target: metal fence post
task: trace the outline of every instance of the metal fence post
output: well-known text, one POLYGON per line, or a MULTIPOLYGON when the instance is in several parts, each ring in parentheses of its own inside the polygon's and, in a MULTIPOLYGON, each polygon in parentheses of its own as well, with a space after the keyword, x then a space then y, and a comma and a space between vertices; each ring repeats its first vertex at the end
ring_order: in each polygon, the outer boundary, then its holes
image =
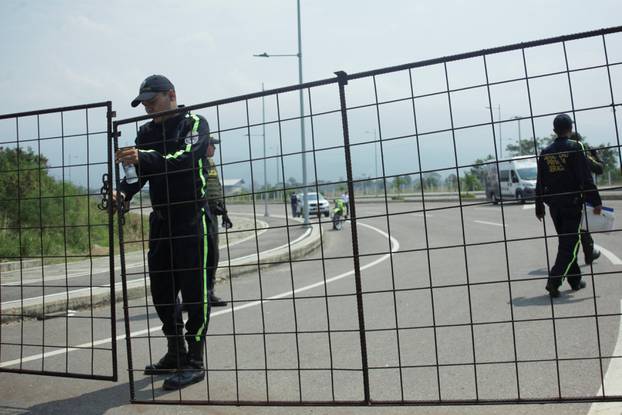
POLYGON ((356 219, 356 206, 354 194, 351 154, 350 147, 347 110, 345 88, 348 82, 348 77, 346 73, 342 71, 335 72, 338 79, 340 102, 340 106, 342 121, 344 149, 347 175, 347 184, 349 199, 349 212, 351 225, 352 239, 352 251, 356 291, 360 341, 362 365, 364 394, 364 401, 369 404, 370 400, 369 377, 364 313, 358 243, 358 233, 356 219))

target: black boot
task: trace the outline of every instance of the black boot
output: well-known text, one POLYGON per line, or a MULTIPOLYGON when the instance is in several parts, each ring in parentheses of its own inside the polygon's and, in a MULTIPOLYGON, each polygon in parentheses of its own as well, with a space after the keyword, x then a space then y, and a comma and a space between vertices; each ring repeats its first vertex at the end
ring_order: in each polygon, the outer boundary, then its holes
POLYGON ((560 296, 559 285, 557 282, 549 280, 544 288, 549 292, 549 296, 552 298, 557 298, 560 296))
POLYGON ((588 265, 590 265, 597 259, 601 256, 601 252, 599 250, 593 249, 591 254, 587 255, 585 255, 585 263, 588 265))
POLYGON ((184 337, 185 336, 181 335, 171 336, 167 337, 167 353, 156 363, 146 366, 144 372, 145 375, 154 375, 169 374, 185 365, 187 358, 187 354, 184 337))
POLYGON ((220 307, 228 305, 227 301, 223 300, 215 295, 212 290, 211 292, 210 290, 209 297, 209 305, 212 307, 220 307))
POLYGON ((188 342, 188 354, 186 364, 177 372, 164 380, 163 389, 168 390, 177 390, 201 381, 205 378, 205 371, 203 361, 203 356, 204 340, 199 342, 194 340, 188 342))

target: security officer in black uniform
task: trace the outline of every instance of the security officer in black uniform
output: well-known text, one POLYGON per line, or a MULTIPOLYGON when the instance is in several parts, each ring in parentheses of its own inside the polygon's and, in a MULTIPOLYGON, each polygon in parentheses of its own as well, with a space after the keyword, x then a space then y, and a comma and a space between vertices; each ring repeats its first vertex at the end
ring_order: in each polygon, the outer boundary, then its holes
MULTIPOLYGON (((207 196, 209 208, 212 215, 216 220, 217 215, 222 215, 222 227, 228 229, 234 225, 229 218, 227 212, 223 198, 223 192, 219 177, 217 168, 213 158, 215 151, 215 144, 219 144, 221 141, 210 136, 207 152, 207 167, 206 172, 207 196)), ((209 298, 210 306, 218 307, 227 305, 227 302, 216 296, 214 292, 215 277, 219 260, 219 237, 218 220, 210 221, 209 244, 209 253, 208 258, 209 298)))
POLYGON ((536 217, 541 221, 545 215, 544 202, 549 206, 550 214, 558 236, 558 251, 554 265, 549 273, 546 289, 551 297, 559 297, 559 291, 563 278, 567 278, 571 288, 575 291, 585 287, 585 282, 581 280, 581 272, 577 262, 577 256, 580 240, 580 232, 581 216, 584 202, 592 203, 595 214, 600 214, 602 206, 599 194, 593 182, 585 152, 578 142, 570 139, 573 121, 567 114, 560 114, 553 119, 554 130, 557 135, 555 141, 545 148, 538 159, 538 172, 536 188, 536 217))
MULTIPOLYGON (((572 134, 571 138, 579 143, 585 152, 591 173, 598 175, 603 174, 604 170, 602 161, 595 149, 590 148, 587 144, 582 141, 582 136, 576 132, 572 134)), ((588 265, 593 263, 601 255, 600 251, 594 249, 594 242, 590 234, 587 229, 581 229, 581 243, 584 254, 585 262, 588 265)))
MULTIPOLYGON (((203 362, 205 337, 210 315, 207 268, 209 224, 213 221, 205 195, 206 182, 203 174, 209 137, 209 125, 203 117, 181 110, 175 113, 157 117, 140 127, 136 140, 136 147, 120 149, 115 154, 116 162, 128 166, 133 165, 138 173, 138 180, 131 180, 127 173, 114 197, 115 202, 120 198, 123 206, 148 182, 150 198, 153 211, 149 217, 150 227, 148 260, 151 292, 154 305, 167 340, 167 353, 156 363, 145 367, 145 374, 152 375, 169 374, 163 385, 164 389, 175 390, 200 381, 206 377, 203 362), (181 309, 175 305, 180 291, 188 315, 184 336, 181 309)), ((139 94, 131 103, 134 108, 142 103, 148 115, 178 108, 173 84, 163 75, 152 75, 145 79, 139 90, 139 94)))

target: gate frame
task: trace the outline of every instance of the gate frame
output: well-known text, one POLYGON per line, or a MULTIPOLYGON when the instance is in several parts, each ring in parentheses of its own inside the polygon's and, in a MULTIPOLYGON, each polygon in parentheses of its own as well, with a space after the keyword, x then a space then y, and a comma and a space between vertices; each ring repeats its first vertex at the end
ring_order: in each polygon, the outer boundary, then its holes
MULTIPOLYGON (((431 406, 524 404, 606 402, 622 401, 622 396, 603 396, 544 398, 527 399, 521 398, 495 400, 491 399, 423 400, 372 400, 370 396, 365 324, 363 310, 363 296, 361 284, 361 273, 358 255, 358 234, 355 211, 355 199, 352 195, 350 200, 354 274, 356 287, 357 309, 359 321, 359 333, 362 363, 363 387, 363 399, 352 401, 348 400, 330 401, 280 401, 270 400, 260 401, 238 400, 225 401, 215 400, 135 400, 131 362, 131 339, 127 336, 131 399, 131 403, 150 404, 245 406, 395 406, 431 406)), ((511 51, 522 50, 552 44, 561 44, 565 46, 565 42, 581 39, 600 37, 604 40, 605 35, 622 32, 622 26, 608 28, 514 44, 420 61, 352 74, 348 74, 342 71, 335 72, 336 77, 222 99, 183 107, 183 111, 189 111, 212 108, 222 105, 291 92, 309 90, 314 87, 336 84, 339 89, 340 107, 335 113, 340 112, 342 121, 345 159, 349 194, 354 195, 346 99, 347 95, 346 85, 348 81, 438 64, 445 65, 449 62, 460 61, 471 58, 480 57, 511 51)), ((118 125, 150 120, 153 114, 116 120, 112 137, 116 138, 118 125)), ((181 110, 177 109, 159 113, 160 115, 175 114, 181 110)), ((314 114, 300 114, 301 119, 311 118, 314 114)), ((617 136, 617 147, 620 155, 620 138, 617 136)), ((298 154, 315 151, 304 148, 298 154)), ((129 334, 129 322, 126 318, 126 330, 129 334)), ((608 68, 612 65, 608 61, 602 66, 608 68)), ((490 83, 487 78, 484 86, 489 87, 490 83)), ((124 259, 121 255, 122 269, 124 269, 124 259)), ((614 101, 609 105, 615 110, 614 101)), ((567 75, 574 70, 566 69, 567 75)), ((125 290, 125 275, 123 271, 124 288, 125 290)), ((126 313, 128 304, 124 304, 126 313)), ((604 380, 604 375, 601 379, 601 385, 604 380)), ((617 118, 614 118, 617 127, 617 118)))
MULTIPOLYGON (((111 348, 112 362, 112 375, 90 375, 80 373, 25 369, 4 368, 0 366, 0 372, 72 378, 99 380, 114 382, 118 381, 118 354, 116 340, 116 309, 114 263, 114 232, 113 205, 109 203, 104 207, 108 214, 109 273, 110 293, 111 348)), ((106 108, 106 138, 107 156, 106 160, 107 172, 102 178, 102 196, 108 200, 112 200, 112 148, 110 144, 110 139, 112 132, 112 120, 116 115, 112 108, 112 101, 104 101, 94 103, 43 109, 7 114, 0 114, 0 120, 37 116, 42 115, 84 110, 88 116, 88 109, 106 108)), ((70 352, 72 348, 66 344, 66 349, 70 352)), ((16 142, 19 148, 19 138, 16 136, 16 142)), ((84 135, 88 138, 88 130, 84 135)), ((94 195, 86 193, 90 197, 94 195)), ((87 169, 90 164, 86 164, 87 169)))

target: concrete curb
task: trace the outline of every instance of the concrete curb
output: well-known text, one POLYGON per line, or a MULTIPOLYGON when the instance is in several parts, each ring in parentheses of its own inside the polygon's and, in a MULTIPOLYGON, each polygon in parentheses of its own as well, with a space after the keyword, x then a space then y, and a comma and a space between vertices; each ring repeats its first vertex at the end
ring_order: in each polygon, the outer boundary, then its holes
MULTIPOLYGON (((95 288, 88 288, 46 296, 46 301, 42 302, 40 297, 25 301, 17 306, 13 305, 2 309, 0 313, 0 323, 7 323, 19 320, 24 317, 31 318, 41 318, 46 315, 58 313, 62 316, 69 310, 81 309, 110 304, 110 289, 105 287, 97 287, 95 288)), ((322 232, 319 224, 312 224, 301 237, 287 244, 259 253, 259 257, 255 254, 231 260, 221 261, 216 275, 217 281, 233 278, 252 272, 263 269, 305 256, 319 247, 321 243, 322 232)), ((145 278, 128 283, 126 294, 128 300, 140 298, 149 298, 149 279, 146 275, 145 278)), ((123 286, 120 282, 115 284, 115 302, 123 301, 123 286)))

